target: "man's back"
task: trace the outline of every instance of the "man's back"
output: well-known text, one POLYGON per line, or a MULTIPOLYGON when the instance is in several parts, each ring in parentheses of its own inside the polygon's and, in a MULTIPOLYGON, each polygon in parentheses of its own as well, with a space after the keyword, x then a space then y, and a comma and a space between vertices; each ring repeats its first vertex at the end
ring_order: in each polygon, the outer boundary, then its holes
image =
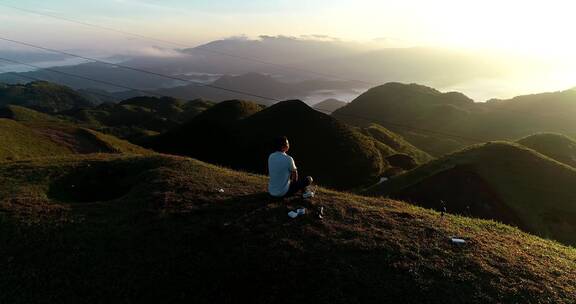
POLYGON ((270 180, 269 181, 268 190, 271 195, 280 197, 285 195, 289 191, 290 183, 290 178, 292 171, 296 171, 296 167, 293 158, 281 151, 278 151, 271 154, 268 159, 268 167, 270 180))

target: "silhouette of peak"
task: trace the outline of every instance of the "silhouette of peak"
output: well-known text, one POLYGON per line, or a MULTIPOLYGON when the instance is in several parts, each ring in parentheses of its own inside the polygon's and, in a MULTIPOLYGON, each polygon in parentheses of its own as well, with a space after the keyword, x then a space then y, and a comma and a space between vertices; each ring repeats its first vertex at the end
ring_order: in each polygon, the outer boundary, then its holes
POLYGON ((240 100, 228 100, 215 105, 203 112, 194 119, 196 121, 209 121, 221 123, 230 122, 244 118, 254 114, 262 110, 263 106, 250 101, 240 100))

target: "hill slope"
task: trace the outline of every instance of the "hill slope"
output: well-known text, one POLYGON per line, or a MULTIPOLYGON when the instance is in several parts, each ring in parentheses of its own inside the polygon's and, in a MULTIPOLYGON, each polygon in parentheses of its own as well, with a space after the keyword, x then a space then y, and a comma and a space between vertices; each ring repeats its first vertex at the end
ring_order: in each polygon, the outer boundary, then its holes
POLYGON ((442 132, 448 132, 468 118, 470 111, 476 107, 473 101, 464 95, 456 92, 442 93, 432 88, 415 84, 388 83, 374 88, 362 94, 345 106, 335 111, 332 115, 338 119, 354 125, 365 126, 373 123, 377 123, 403 136, 409 141, 421 149, 433 155, 440 155, 471 143, 449 137, 437 136, 442 132), (430 133, 425 130, 431 130, 439 133, 430 133))
POLYGON ((463 214, 469 213, 477 217, 493 219, 518 226, 525 230, 570 244, 576 244, 576 223, 573 219, 576 212, 576 194, 572 190, 576 180, 576 169, 560 163, 525 147, 511 143, 495 142, 472 147, 431 162, 388 182, 374 187, 367 191, 372 194, 387 195, 392 197, 410 201, 422 206, 441 209, 441 200, 445 201, 448 211, 463 214))
POLYGON ((202 100, 185 101, 173 98, 166 97, 162 98, 152 97, 135 97, 120 102, 116 104, 102 104, 96 107, 79 109, 67 111, 59 114, 81 125, 95 129, 126 139, 133 140, 137 140, 148 135, 162 133, 183 123, 191 119, 213 105, 212 103, 202 100))
POLYGON ((50 122, 39 122, 25 123, 7 119, 0 119, 0 157, 0 161, 63 155, 71 154, 102 153, 125 153, 148 154, 152 152, 150 151, 117 138, 94 131, 65 124, 50 122))
POLYGON ((30 109, 25 107, 13 105, 8 105, 4 107, 0 107, 0 118, 4 118, 24 122, 46 122, 53 121, 51 122, 59 121, 59 119, 53 116, 30 109))
POLYGON ((362 133, 373 138, 379 142, 390 148, 394 152, 385 156, 385 157, 400 153, 410 156, 414 161, 415 163, 420 164, 425 163, 433 159, 433 157, 412 145, 400 136, 377 124, 372 124, 367 127, 360 129, 362 133))
POLYGON ((311 208, 310 203, 297 198, 273 202, 263 192, 266 178, 227 170, 193 160, 174 157, 90 156, 0 164, 0 289, 0 303, 52 302, 67 303, 134 302, 243 303, 457 303, 572 303, 576 284, 576 251, 553 242, 540 239, 503 225, 448 215, 442 220, 437 213, 395 201, 370 198, 319 189, 313 204, 326 206, 326 218, 321 222, 309 214, 296 219, 286 217, 287 209, 302 205, 311 208), (455 246, 449 242, 448 236, 461 236, 468 241, 464 246, 455 246))
POLYGON ((23 106, 47 113, 54 113, 62 111, 84 107, 91 106, 90 101, 74 90, 65 86, 43 81, 36 81, 22 85, 18 84, 12 85, 0 85, 0 106, 11 105, 18 105, 23 106))
POLYGON ((292 148, 289 153, 295 158, 301 174, 312 175, 323 185, 343 189, 348 189, 376 182, 381 175, 386 173, 391 167, 384 158, 399 153, 405 153, 417 163, 431 159, 428 155, 422 152, 398 138, 392 133, 374 126, 370 129, 360 130, 348 126, 327 115, 314 110, 300 101, 285 101, 264 109, 250 102, 238 101, 229 101, 218 104, 181 127, 151 140, 149 146, 157 151, 191 156, 203 160, 253 172, 265 173, 267 156, 273 151, 271 144, 275 137, 285 135, 290 139, 292 148))
POLYGON ((576 168, 576 141, 564 135, 551 133, 541 133, 526 137, 517 141, 520 144, 532 149, 553 159, 576 168))

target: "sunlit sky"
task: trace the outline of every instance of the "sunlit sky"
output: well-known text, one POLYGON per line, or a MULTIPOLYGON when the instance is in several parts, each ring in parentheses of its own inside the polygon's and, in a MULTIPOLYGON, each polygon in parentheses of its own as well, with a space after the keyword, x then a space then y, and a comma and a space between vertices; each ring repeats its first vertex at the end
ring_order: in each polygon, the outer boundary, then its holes
MULTIPOLYGON (((569 70, 576 67, 576 59, 571 55, 576 53, 576 41, 571 33, 576 27, 576 1, 552 0, 541 1, 493 0, 472 1, 454 0, 405 0, 397 1, 375 0, 151 0, 103 0, 93 1, 59 0, 46 1, 32 0, 0 0, 0 4, 8 4, 67 18, 71 18, 118 29, 166 39, 193 46, 211 40, 240 35, 255 37, 262 35, 326 35, 354 41, 365 42, 388 40, 402 46, 433 46, 502 51, 516 53, 520 55, 535 55, 555 63, 563 68, 563 81, 576 81, 576 75, 569 70)), ((9 8, 0 6, 0 36, 43 44, 47 46, 74 49, 119 49, 149 45, 151 41, 142 41, 118 34, 33 15, 9 8)), ((7 48, 8 44, 2 43, 0 47, 7 48)))
MULTIPOLYGON (((576 3, 572 1, 555 0, 539 1, 493 0, 473 1, 451 0, 404 0, 400 1, 366 0, 215 0, 110 0, 88 1, 64 0, 43 1, 33 0, 2 0, 1 2, 65 17, 74 18, 149 35, 156 35, 192 44, 223 37, 245 34, 249 36, 265 35, 300 35, 319 34, 354 40, 368 40, 385 37, 398 39, 412 44, 507 49, 544 54, 568 54, 576 51, 576 41, 572 39, 570 31, 576 27, 576 3)), ((0 11, 1 33, 19 35, 47 41, 46 34, 55 34, 59 40, 68 39, 70 44, 89 41, 87 35, 94 39, 114 39, 110 33, 97 33, 88 29, 2 7, 0 11)))

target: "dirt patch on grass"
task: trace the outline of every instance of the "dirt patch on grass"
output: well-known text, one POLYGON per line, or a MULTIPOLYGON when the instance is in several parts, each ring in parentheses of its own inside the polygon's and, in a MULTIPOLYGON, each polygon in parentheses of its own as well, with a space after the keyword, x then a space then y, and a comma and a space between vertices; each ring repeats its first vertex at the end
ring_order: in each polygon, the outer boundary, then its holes
POLYGON ((58 201, 75 203, 81 203, 105 201, 110 201, 124 197, 127 194, 137 185, 140 176, 145 169, 130 166, 126 164, 96 163, 88 163, 55 180, 50 186, 47 194, 49 198, 58 201))
POLYGON ((49 127, 45 126, 43 127, 33 129, 38 133, 46 137, 52 141, 69 149, 73 152, 82 154, 93 153, 112 153, 116 152, 113 148, 96 138, 96 136, 85 129, 69 127, 49 127))

